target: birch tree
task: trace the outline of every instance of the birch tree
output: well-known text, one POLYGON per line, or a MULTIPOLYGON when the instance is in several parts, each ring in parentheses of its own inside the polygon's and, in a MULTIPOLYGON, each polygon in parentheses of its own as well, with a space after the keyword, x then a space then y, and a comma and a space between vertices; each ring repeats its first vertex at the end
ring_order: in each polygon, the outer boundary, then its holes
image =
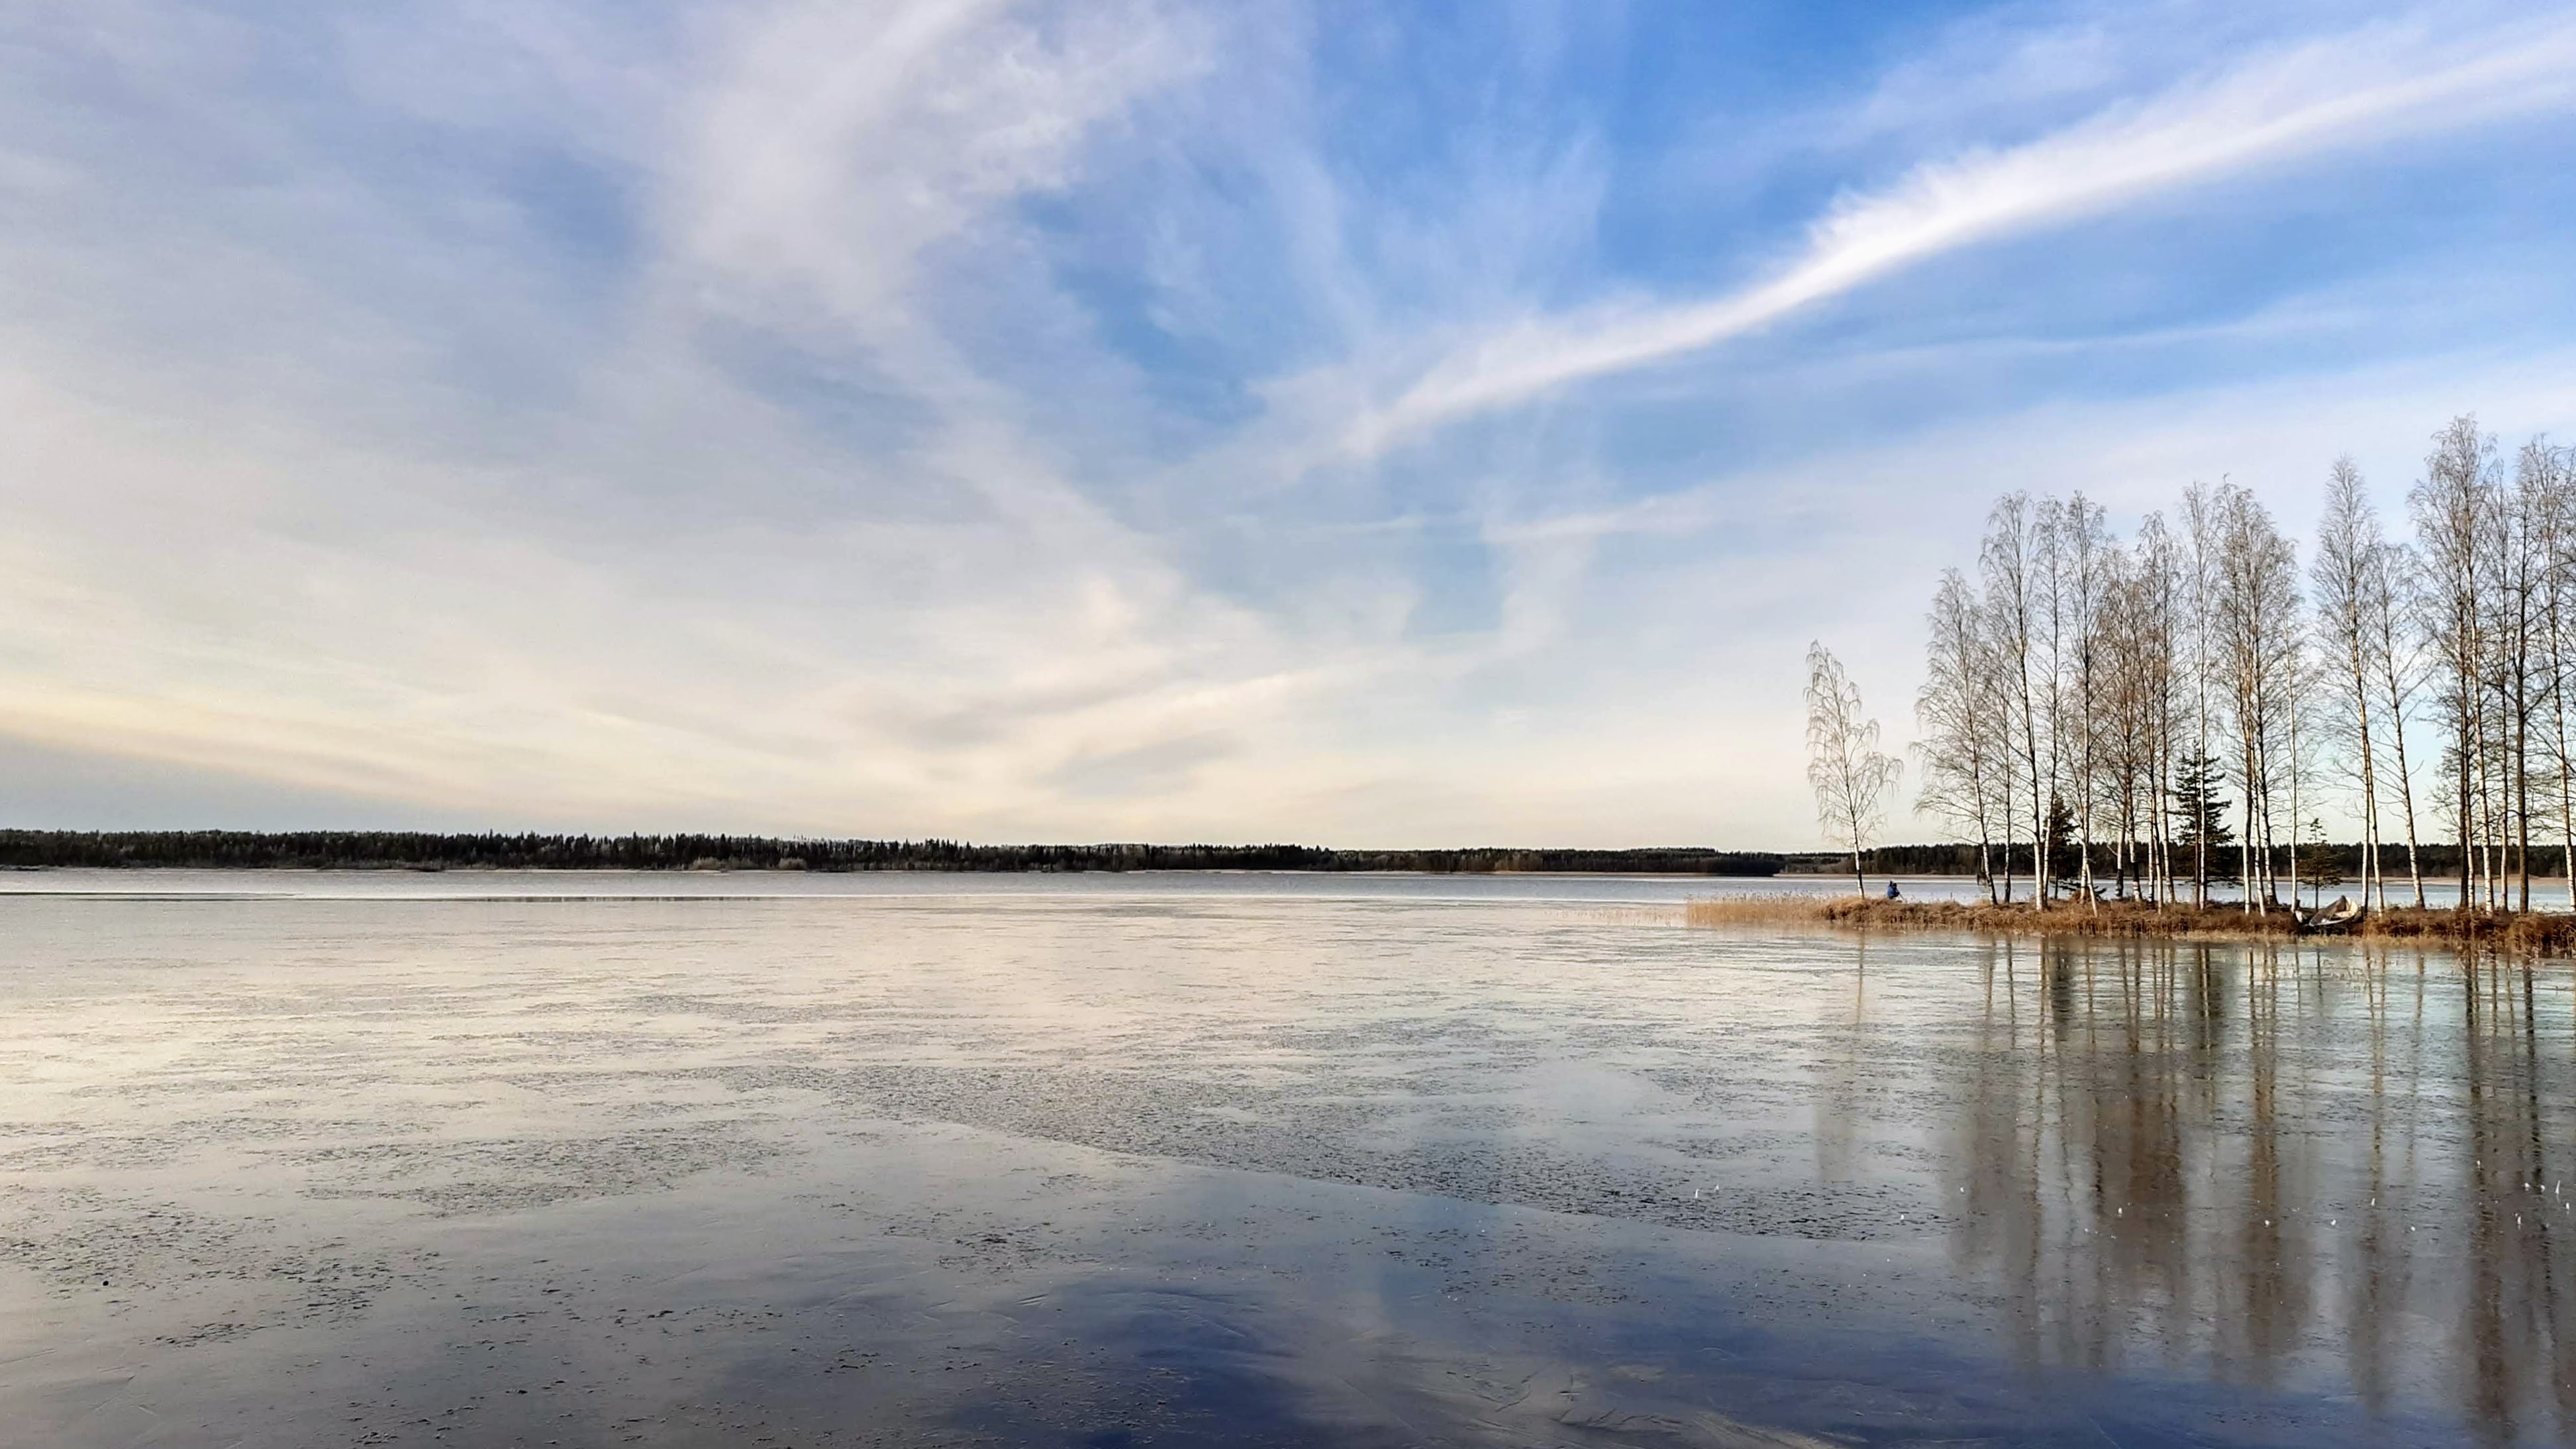
POLYGON ((2274 807, 2290 742, 2285 738, 2297 706, 2297 662, 2290 637, 2297 607, 2295 550, 2279 532, 2268 511, 2245 489, 2223 485, 2214 501, 2218 547, 2214 607, 2218 659, 2236 751, 2236 782, 2243 794, 2240 876, 2248 912, 2260 912, 2277 900, 2274 864, 2278 834, 2274 807))
POLYGON ((1999 499, 1991 512, 1979 559, 1995 668, 2010 728, 2014 728, 2013 749, 2020 756, 2023 796, 2034 874, 2033 909, 2045 911, 2048 893, 2044 863, 2049 791, 2041 778, 2038 681, 2034 677, 2035 634, 2038 614, 2033 563, 2033 531, 2030 501, 2026 493, 2014 492, 1999 499))
POLYGON ((1808 775, 1817 799, 1820 823, 1828 839, 1850 850, 1857 884, 1866 896, 1863 856, 1871 837, 1883 822, 1883 803, 1901 775, 1901 761, 1879 751, 1880 724, 1867 717, 1859 692, 1835 657, 1819 642, 1811 642, 1807 657, 1809 680, 1805 693, 1807 708, 1808 775))
MULTIPOLYGON (((2183 555, 2181 572, 2184 624, 2188 637, 2193 719, 2193 761, 2201 798, 2205 801, 2216 758, 2212 751, 2214 647, 2217 629, 2215 605, 2218 555, 2218 523, 2210 492, 2196 481, 2183 493, 2183 555)), ((2204 818, 2194 832, 2194 906, 2204 908, 2208 905, 2209 849, 2214 833, 2204 818)))
POLYGON ((2170 708, 2169 547, 2159 516, 2149 515, 2131 548, 2108 547, 2094 632, 2097 660, 2093 735, 2098 777, 2096 796, 2108 836, 2115 887, 2124 898, 2134 889, 2142 896, 2161 898, 2163 767, 2170 708))
POLYGON ((2409 497, 2422 559, 2422 622, 2437 672, 2434 699, 2445 740, 2446 793, 2459 849, 2459 909, 2474 905, 2473 870, 2480 763, 2484 750, 2484 681, 2488 639, 2480 592, 2491 570, 2486 545, 2494 440, 2478 431, 2474 416, 2462 415, 2436 434, 2424 471, 2409 497))
MULTIPOLYGON (((2426 905, 2412 763, 2409 758, 2408 729, 2419 709, 2426 657, 2421 640, 2421 571, 2416 553, 2405 543, 2383 541, 2367 560, 2363 581, 2365 618, 2375 701, 2380 705, 2394 768, 2392 774, 2405 830, 2413 905, 2420 910, 2426 905)), ((2386 893, 2383 879, 2379 906, 2386 908, 2386 893)))
POLYGON ((2495 530, 2498 587, 2490 592, 2494 613, 2496 692, 2502 712, 2500 737, 2516 911, 2531 910, 2532 846, 2536 825, 2545 838, 2557 776, 2549 773, 2535 786, 2533 766, 2546 744, 2535 745, 2534 730, 2543 728, 2561 665, 2554 653, 2548 617, 2559 530, 2555 516, 2560 500, 2554 457, 2543 439, 2534 438, 2518 452, 2511 492, 2497 491, 2503 514, 2495 530))
POLYGON ((2546 836, 2546 784, 2534 786, 2534 731, 2544 700, 2548 664, 2544 657, 2540 610, 2547 569, 2543 534, 2549 497, 2545 449, 2527 446, 2519 452, 2511 484, 2505 481, 2500 460, 2489 496, 2492 511, 2489 532, 2491 580, 2485 593, 2489 643, 2489 693, 2495 713, 2492 731, 2494 896, 2496 905, 2522 912, 2530 909, 2531 850, 2536 823, 2546 836))
POLYGON ((2009 898, 2008 866, 2003 894, 1997 894, 1993 843, 1999 828, 2008 839, 2012 830, 2009 779, 2012 767, 2008 736, 1999 738, 1993 726, 2003 711, 1991 657, 1991 637, 1980 601, 1962 574, 1953 569, 1944 571, 1929 614, 1925 681, 1916 698, 1922 788, 1916 808, 1976 837, 1979 875, 1996 904, 2009 898))
POLYGON ((2177 544, 2160 513, 2150 513, 2142 523, 2135 543, 2138 613, 2136 625, 2150 735, 2144 808, 2149 827, 2153 865, 2152 892, 2160 904, 2179 897, 2174 888, 2166 802, 2171 799, 2177 745, 2177 633, 2179 625, 2180 571, 2177 544))
POLYGON ((2526 447, 2526 466, 2536 466, 2543 474, 2543 502, 2539 528, 2545 565, 2538 611, 2547 667, 2544 696, 2547 726, 2544 738, 2554 767, 2554 800, 2558 814, 2561 867, 2572 905, 2576 907, 2576 759, 2570 759, 2569 696, 2570 672, 2576 668, 2570 649, 2576 649, 2576 449, 2549 449, 2544 439, 2536 439, 2526 447))
POLYGON ((2380 875, 2380 833, 2370 665, 2372 565, 2384 544, 2358 468, 2348 456, 2337 460, 2330 471, 2326 505, 2311 571, 2317 624, 2323 655, 2336 672, 2326 716, 2339 742, 2349 744, 2363 831, 2362 898, 2366 904, 2380 875))
POLYGON ((2103 614, 2116 562, 2103 509, 2077 492, 2057 511, 2054 555, 2057 565, 2065 695, 2059 719, 2069 741, 2064 764, 2077 835, 2078 887, 2090 910, 2097 899, 2092 863, 2098 811, 2103 802, 2102 758, 2112 715, 2106 693, 2110 642, 2106 639, 2103 614))

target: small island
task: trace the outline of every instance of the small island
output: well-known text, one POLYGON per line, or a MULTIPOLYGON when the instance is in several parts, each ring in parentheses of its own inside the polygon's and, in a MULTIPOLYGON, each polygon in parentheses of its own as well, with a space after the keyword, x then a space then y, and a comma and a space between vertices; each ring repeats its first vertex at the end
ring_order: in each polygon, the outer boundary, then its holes
POLYGON ((1975 932, 1993 934, 2192 939, 2208 941, 2284 940, 2317 934, 2548 957, 2576 956, 2576 913, 2545 911, 2466 910, 2404 907, 2359 914, 2343 927, 2321 929, 2316 923, 2325 913, 2279 907, 2251 912, 2236 904, 2198 906, 2131 899, 2082 904, 2065 902, 2046 912, 1991 902, 1850 896, 1796 896, 1783 894, 1696 900, 1684 906, 1684 921, 1695 926, 1817 926, 1858 930, 1975 932))
POLYGON ((1927 611, 1926 668, 1916 701, 1917 810, 1970 840, 1983 901, 1920 903, 1871 895, 1867 857, 1905 771, 1839 660, 1819 640, 1807 652, 1807 768, 1824 837, 1846 856, 1860 899, 1713 901, 1691 908, 1696 922, 1803 920, 1841 925, 2126 935, 2261 937, 2317 933, 2484 943, 2556 955, 2576 944, 2576 727, 2568 689, 2576 668, 2576 451, 2536 436, 2509 455, 2466 414, 2439 428, 2407 498, 2411 537, 2390 538, 2350 457, 2331 463, 2310 562, 2248 488, 2194 484, 2122 540, 2097 500, 2009 493, 1992 504, 1973 570, 1945 569, 1927 611), (2358 846, 2330 844, 2328 816, 2358 829, 2358 846))

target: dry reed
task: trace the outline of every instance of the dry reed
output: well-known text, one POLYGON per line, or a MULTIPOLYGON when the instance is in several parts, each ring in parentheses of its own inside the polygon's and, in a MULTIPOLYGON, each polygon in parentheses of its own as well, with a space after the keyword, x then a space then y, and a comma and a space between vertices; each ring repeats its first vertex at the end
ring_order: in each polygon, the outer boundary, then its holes
MULTIPOLYGON (((1985 902, 1891 900, 1857 896, 1822 897, 1784 894, 1692 900, 1684 905, 1684 923, 1694 926, 1823 926, 1843 929, 2219 939, 2277 939, 2296 935, 2294 920, 2285 909, 2252 914, 2235 905, 2198 907, 2109 900, 2089 908, 2079 902, 2059 902, 2043 913, 2025 903, 2003 906, 1985 902)), ((2448 945, 2475 944, 2516 954, 2556 957, 2576 955, 2576 914, 2399 909, 2371 913, 2355 934, 2366 938, 2411 940, 2448 945)))

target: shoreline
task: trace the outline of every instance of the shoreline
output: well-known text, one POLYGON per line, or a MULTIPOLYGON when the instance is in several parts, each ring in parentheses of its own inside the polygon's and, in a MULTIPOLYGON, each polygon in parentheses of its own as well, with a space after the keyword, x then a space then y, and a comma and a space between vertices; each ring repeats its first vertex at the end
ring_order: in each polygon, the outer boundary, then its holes
POLYGON ((2235 904, 2200 907, 2132 901, 2055 902, 2043 913, 2025 901, 2002 907, 1989 902, 1923 901, 1853 896, 1818 898, 1782 894, 1694 900, 1684 905, 1684 924, 1695 927, 1742 925, 1817 925, 1852 931, 1962 931, 1988 934, 2214 941, 2345 940, 2407 941, 2451 947, 2484 946, 2515 954, 2548 957, 2576 956, 2576 914, 2399 907, 2369 913, 2354 929, 2333 933, 2302 933, 2286 906, 2252 914, 2235 904))

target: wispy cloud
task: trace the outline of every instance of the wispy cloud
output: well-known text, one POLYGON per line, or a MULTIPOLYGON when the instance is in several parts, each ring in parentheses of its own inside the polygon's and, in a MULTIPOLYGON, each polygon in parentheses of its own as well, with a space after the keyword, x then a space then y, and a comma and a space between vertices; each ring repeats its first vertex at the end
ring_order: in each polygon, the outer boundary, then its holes
POLYGON ((1142 1, 1074 9, 1043 24, 1006 0, 901 0, 878 6, 802 3, 750 12, 716 45, 719 63, 687 105, 690 121, 661 211, 679 256, 743 289, 747 299, 777 304, 763 320, 824 317, 841 327, 882 325, 916 310, 923 249, 952 241, 1017 198, 1073 180, 1094 127, 1113 121, 1141 96, 1174 83, 1203 63, 1190 19, 1142 1))
POLYGON ((2471 44, 2437 45, 2419 28, 2379 28, 2294 48, 2107 112, 2036 142, 1927 164, 1886 192, 1848 197, 1815 226, 1800 257, 1766 281, 1711 299, 1531 320, 1475 338, 1432 365, 1388 402, 1365 411, 1342 436, 1345 449, 1365 456, 1426 428, 1707 348, 1940 253, 2056 223, 2253 167, 2405 133, 2452 129, 2514 113, 2568 109, 2576 100, 2576 26, 2564 22, 2485 34, 2471 44))

